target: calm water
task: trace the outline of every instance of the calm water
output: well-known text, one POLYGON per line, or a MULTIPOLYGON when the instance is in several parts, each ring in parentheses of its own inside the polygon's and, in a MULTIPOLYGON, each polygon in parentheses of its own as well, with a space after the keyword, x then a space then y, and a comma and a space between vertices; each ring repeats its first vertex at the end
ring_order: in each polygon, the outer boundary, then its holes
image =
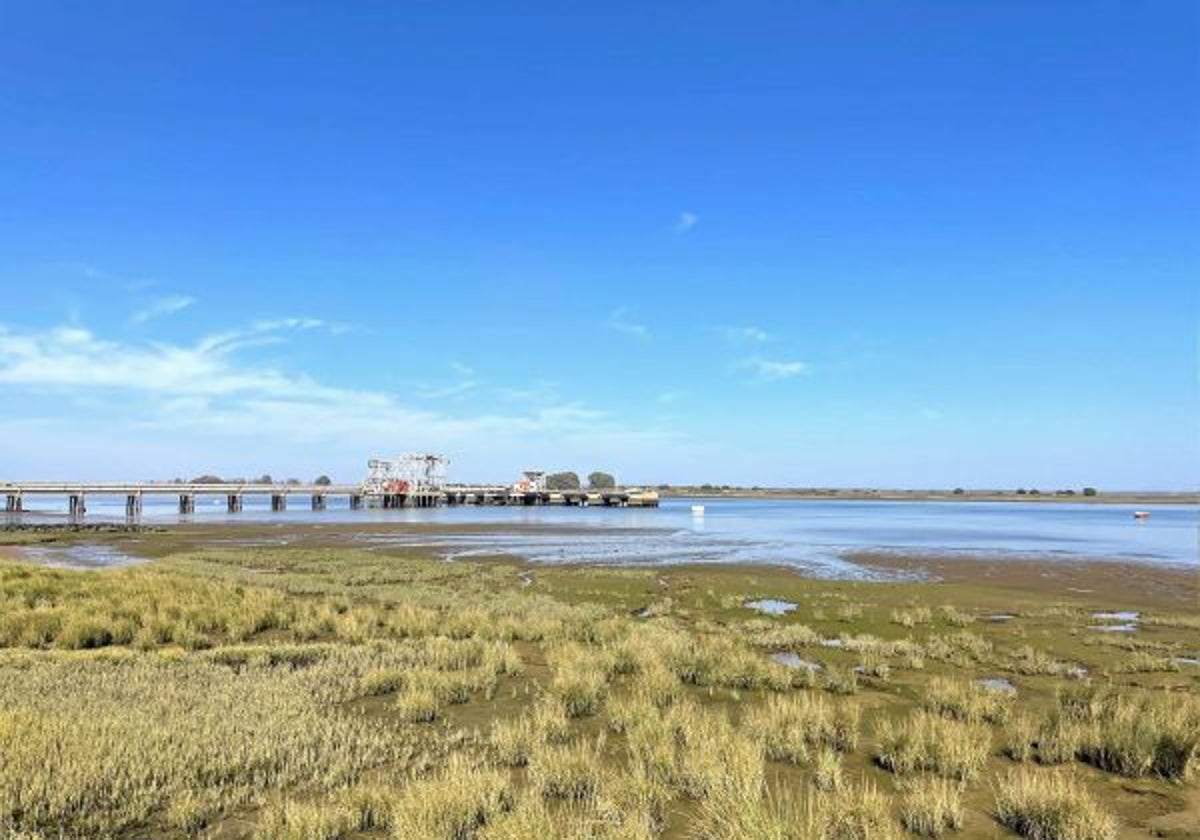
MULTIPOLYGON (((398 511, 350 511, 344 499, 331 499, 328 511, 311 512, 304 499, 295 498, 288 512, 272 513, 265 500, 247 498, 242 514, 227 515, 223 500, 197 500, 197 513, 186 520, 209 522, 320 522, 482 524, 495 526, 482 533, 420 534, 363 530, 352 538, 366 545, 433 545, 449 556, 509 553, 544 562, 780 562, 835 576, 860 574, 842 555, 864 549, 1022 557, 1110 559, 1180 566, 1199 566, 1197 508, 1180 506, 1137 506, 1153 513, 1148 521, 1133 520, 1134 506, 1043 503, 910 502, 798 500, 665 500, 659 509, 470 506, 398 511), (693 516, 691 505, 704 504, 705 516, 693 516)), ((88 499, 88 521, 122 520, 124 499, 88 499)), ((180 522, 173 497, 146 501, 144 522, 180 522)), ((45 511, 62 516, 66 500, 28 499, 45 511)))

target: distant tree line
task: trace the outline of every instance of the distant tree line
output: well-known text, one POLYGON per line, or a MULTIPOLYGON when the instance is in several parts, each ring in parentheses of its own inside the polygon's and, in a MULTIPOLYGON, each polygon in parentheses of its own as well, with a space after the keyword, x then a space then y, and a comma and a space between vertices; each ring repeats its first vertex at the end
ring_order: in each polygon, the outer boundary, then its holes
MULTIPOLYGON (((582 488, 582 484, 579 475, 572 471, 550 473, 546 478, 546 486, 549 491, 563 491, 578 490, 582 488)), ((589 489, 601 490, 614 488, 616 484, 614 476, 608 473, 600 471, 594 471, 588 475, 588 485, 589 489)))
MULTIPOLYGON (((196 484, 244 484, 248 483, 261 484, 271 484, 282 483, 293 486, 304 484, 300 478, 289 478, 282 482, 276 482, 270 474, 264 474, 256 478, 248 479, 240 477, 223 478, 214 474, 201 474, 187 481, 181 478, 175 478, 172 483, 179 484, 189 483, 196 484)), ((322 474, 313 480, 313 485, 328 486, 332 484, 331 478, 327 475, 322 474)))

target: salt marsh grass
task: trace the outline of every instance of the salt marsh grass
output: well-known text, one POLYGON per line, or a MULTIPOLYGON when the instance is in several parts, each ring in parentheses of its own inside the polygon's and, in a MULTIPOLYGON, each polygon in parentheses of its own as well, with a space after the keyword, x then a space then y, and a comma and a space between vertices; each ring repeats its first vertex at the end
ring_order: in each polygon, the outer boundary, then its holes
POLYGON ((532 717, 522 716, 510 721, 495 721, 492 726, 489 740, 495 752, 499 763, 513 768, 527 765, 531 755, 543 740, 543 736, 532 717))
POLYGON ((809 762, 815 750, 824 747, 843 752, 854 749, 858 739, 859 711, 857 706, 849 703, 832 703, 820 695, 802 693, 769 697, 764 705, 751 709, 745 718, 744 727, 762 742, 768 757, 797 764, 809 762))
POLYGON ((971 723, 983 722, 1001 724, 1007 719, 1013 703, 1013 696, 1007 693, 988 689, 974 682, 944 677, 932 677, 925 687, 923 701, 925 708, 942 715, 971 723))
POLYGON ((436 692, 433 688, 425 686, 415 686, 396 696, 395 707, 401 719, 413 723, 429 723, 434 721, 438 718, 443 706, 436 692))
POLYGON ((894 609, 891 614, 891 622, 907 628, 912 628, 918 625, 924 625, 929 624, 932 620, 932 611, 927 607, 912 607, 901 609, 894 609))
MULTIPOLYGON (((889 584, 830 584, 778 577, 818 631, 787 619, 743 619, 744 580, 721 583, 720 572, 688 571, 685 579, 714 581, 661 593, 665 578, 638 570, 544 569, 528 590, 504 563, 443 563, 372 552, 288 549, 193 552, 143 567, 87 576, 0 562, 0 836, 136 840, 141 837, 396 838, 646 840, 662 835, 717 839, 892 840, 901 828, 932 837, 981 819, 978 783, 990 755, 992 726, 1003 724, 1002 753, 1041 779, 1062 771, 1074 797, 1121 775, 1165 796, 1196 775, 1197 692, 1184 674, 1160 667, 1187 644, 1184 622, 1165 617, 1150 639, 1098 641, 1064 632, 1088 613, 1079 608, 1028 622, 1037 647, 1008 647, 1026 628, 969 621, 995 607, 955 595, 954 613, 920 606, 914 590, 889 584), (998 673, 1029 671, 1016 718, 1013 700, 971 682, 983 663, 998 673), (836 619, 840 638, 821 652, 822 670, 784 667, 769 654, 822 645, 836 619), (1105 689, 1064 679, 1082 647, 1095 672, 1113 680, 1105 689), (864 783, 864 757, 892 773, 896 802, 864 783), (871 746, 860 746, 860 708, 875 724, 871 746), (629 615, 650 597, 662 608, 652 621, 629 615), (1127 683, 1172 686, 1170 694, 1127 683), (936 675, 914 672, 928 660, 936 675)), ((1037 798, 1014 783, 1007 788, 1013 826, 1043 840, 1094 840, 1091 834, 1057 834, 1051 806, 1021 809, 1037 798)))
POLYGON ((832 791, 841 788, 844 782, 844 777, 841 754, 834 749, 827 747, 821 747, 815 751, 812 763, 813 779, 813 785, 820 791, 832 791))
POLYGON ((597 655, 577 645, 569 645, 553 652, 550 658, 554 674, 550 689, 562 702, 568 716, 577 717, 593 715, 598 711, 607 688, 607 667, 598 661, 597 655))
POLYGON ((546 745, 537 749, 529 762, 529 772, 531 784, 543 797, 574 800, 587 800, 595 794, 599 786, 601 765, 601 754, 604 744, 602 737, 595 740, 581 739, 569 744, 559 745, 546 745))
POLYGON ((747 840, 751 838, 766 840, 896 840, 901 835, 891 812, 891 800, 872 786, 844 788, 830 793, 819 793, 800 798, 785 794, 760 793, 756 796, 720 795, 703 802, 696 836, 705 840, 747 840))
POLYGON ((1184 781, 1190 778, 1200 757, 1200 701, 1193 697, 1147 693, 1121 694, 1111 690, 1098 690, 1089 687, 1059 695, 1059 716, 1079 726, 1082 733, 1075 752, 1084 760, 1108 771, 1130 777, 1153 775, 1184 781))
POLYGON ((945 779, 933 778, 920 778, 910 784, 903 796, 900 813, 902 825, 912 833, 927 837, 939 837, 948 832, 960 829, 963 823, 963 811, 960 786, 945 779))
POLYGON ((512 806, 512 794, 507 776, 498 771, 477 767, 461 756, 454 756, 443 770, 430 777, 413 779, 403 787, 394 804, 391 815, 391 834, 397 840, 462 840, 475 837, 480 828, 512 806))
POLYGON ((275 785, 319 784, 333 787, 352 781, 368 768, 409 758, 412 748, 400 735, 380 731, 352 715, 327 713, 338 684, 352 684, 371 659, 349 651, 305 670, 254 665, 240 672, 202 660, 133 653, 107 658, 42 653, 6 658, 0 672, 0 820, 26 830, 56 830, 89 837, 132 826, 189 797, 229 805, 250 799, 264 779, 275 785))
POLYGON ((939 613, 942 619, 947 623, 956 627, 967 627, 975 622, 975 616, 962 611, 954 605, 942 605, 939 609, 939 613))
POLYGON ((879 744, 875 759, 883 767, 901 776, 918 772, 931 772, 944 777, 962 781, 971 781, 979 775, 987 759, 990 748, 990 734, 986 727, 944 718, 924 711, 917 711, 899 723, 884 721, 878 730, 879 744))
POLYGON ((1117 836, 1117 822, 1106 813, 1080 783, 1060 772, 1038 772, 1027 768, 1011 772, 1000 780, 996 794, 996 818, 1018 834, 1031 840, 1111 840, 1117 836))

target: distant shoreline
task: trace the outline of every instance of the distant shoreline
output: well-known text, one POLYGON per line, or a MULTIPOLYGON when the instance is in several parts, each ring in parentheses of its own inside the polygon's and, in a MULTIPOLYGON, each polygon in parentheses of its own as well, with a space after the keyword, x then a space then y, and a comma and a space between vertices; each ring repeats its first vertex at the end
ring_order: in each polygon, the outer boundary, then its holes
POLYGON ((961 493, 945 490, 801 489, 740 488, 720 489, 704 489, 688 486, 655 487, 661 498, 812 500, 883 501, 1013 502, 1051 503, 1200 505, 1200 493, 1172 492, 1102 492, 1092 495, 1051 492, 1018 494, 1014 491, 965 491, 961 493))

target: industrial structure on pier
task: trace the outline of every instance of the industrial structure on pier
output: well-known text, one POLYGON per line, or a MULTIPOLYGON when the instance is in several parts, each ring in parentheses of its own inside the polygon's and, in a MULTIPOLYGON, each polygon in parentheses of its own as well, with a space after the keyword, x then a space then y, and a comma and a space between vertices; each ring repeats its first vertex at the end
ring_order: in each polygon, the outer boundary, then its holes
POLYGON ((198 496, 224 497, 228 514, 242 512, 245 496, 269 497, 272 512, 286 511, 290 497, 308 498, 312 511, 325 510, 329 496, 347 496, 351 511, 365 507, 386 509, 448 505, 562 505, 616 507, 658 507, 658 494, 652 490, 624 487, 548 490, 545 471, 526 470, 522 478, 510 485, 472 485, 447 483, 448 459, 437 454, 413 453, 390 459, 369 460, 367 478, 359 485, 314 484, 155 482, 109 483, 81 482, 0 482, 0 493, 5 496, 5 511, 11 514, 25 511, 25 499, 37 496, 66 497, 70 520, 80 522, 86 513, 87 496, 124 497, 126 521, 140 521, 145 496, 177 496, 179 515, 194 515, 198 496))

